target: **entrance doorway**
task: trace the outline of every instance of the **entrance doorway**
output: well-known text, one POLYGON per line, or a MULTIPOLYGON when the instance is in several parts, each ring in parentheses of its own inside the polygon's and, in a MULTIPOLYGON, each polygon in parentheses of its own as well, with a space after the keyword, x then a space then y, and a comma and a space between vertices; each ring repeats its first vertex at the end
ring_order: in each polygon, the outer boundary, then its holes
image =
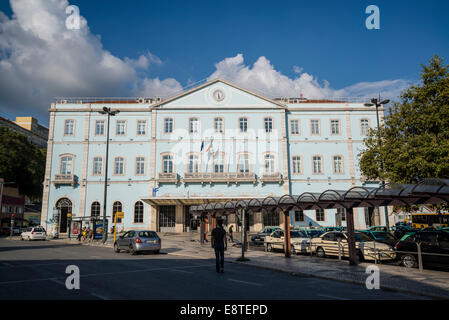
POLYGON ((167 205, 165 206, 159 206, 158 210, 159 212, 159 231, 162 232, 174 232, 175 230, 175 214, 176 206, 172 205, 167 205))
POLYGON ((59 233, 66 233, 67 231, 67 215, 68 213, 72 213, 72 203, 69 199, 65 198, 60 198, 56 204, 56 208, 58 209, 60 217, 59 218, 59 233))

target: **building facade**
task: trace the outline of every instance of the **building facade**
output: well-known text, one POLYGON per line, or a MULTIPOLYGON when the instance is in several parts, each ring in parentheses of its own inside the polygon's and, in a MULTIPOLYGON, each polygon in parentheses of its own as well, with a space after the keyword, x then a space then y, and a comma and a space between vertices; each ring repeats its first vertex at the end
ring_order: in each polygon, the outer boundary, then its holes
POLYGON ((12 130, 23 135, 27 136, 28 141, 40 148, 46 148, 47 144, 49 129, 45 127, 38 123, 37 119, 30 117, 16 117, 16 120, 14 121, 1 117, 0 118, 0 126, 7 127, 12 130))
MULTIPOLYGON (((66 232, 66 215, 71 212, 73 218, 103 217, 103 207, 107 122, 107 116, 100 113, 103 107, 121 111, 110 119, 107 210, 106 214, 110 222, 116 211, 124 212, 124 218, 118 221, 118 229, 151 229, 159 231, 176 232, 192 231, 198 227, 198 221, 189 214, 189 206, 216 201, 259 198, 307 192, 321 192, 327 189, 345 190, 364 183, 358 165, 358 154, 369 128, 376 125, 376 107, 366 107, 361 103, 322 100, 318 101, 301 98, 272 100, 224 80, 216 79, 165 100, 138 98, 134 100, 61 100, 50 107, 50 123, 41 224, 49 228, 55 214, 60 214, 60 232, 66 232)), ((291 212, 291 224, 299 226, 325 226, 344 225, 344 211, 331 210, 313 211, 291 212)), ((265 226, 282 225, 282 215, 258 213, 250 217, 250 229, 256 231, 265 226)), ((382 223, 383 217, 372 212, 366 212, 360 208, 355 218, 356 228, 364 228, 367 224, 382 223)), ((237 223, 236 217, 229 216, 227 224, 237 223)))

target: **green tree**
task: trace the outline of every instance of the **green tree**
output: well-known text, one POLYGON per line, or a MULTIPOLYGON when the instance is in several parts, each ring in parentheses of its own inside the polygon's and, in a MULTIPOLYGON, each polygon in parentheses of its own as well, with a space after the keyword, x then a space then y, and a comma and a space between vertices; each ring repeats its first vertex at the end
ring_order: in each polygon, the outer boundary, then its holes
POLYGON ((424 178, 438 178, 449 177, 449 68, 443 64, 443 59, 437 56, 430 58, 428 66, 422 64, 421 79, 419 84, 411 86, 402 93, 399 102, 394 103, 390 113, 385 118, 385 125, 380 128, 379 135, 377 130, 371 129, 364 143, 364 150, 360 154, 360 168, 363 174, 369 179, 378 179, 398 183, 415 183, 424 178))
POLYGON ((39 199, 42 197, 43 183, 45 171, 46 149, 41 149, 30 143, 24 135, 17 133, 5 127, 0 127, 0 177, 4 178, 6 182, 10 181, 16 183, 20 193, 27 196, 31 199, 39 199))

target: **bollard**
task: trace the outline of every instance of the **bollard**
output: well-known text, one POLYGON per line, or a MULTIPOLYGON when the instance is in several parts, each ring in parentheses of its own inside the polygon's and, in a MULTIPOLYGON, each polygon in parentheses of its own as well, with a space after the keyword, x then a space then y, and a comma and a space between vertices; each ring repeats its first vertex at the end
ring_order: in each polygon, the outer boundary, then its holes
POLYGON ((374 239, 374 256, 375 264, 377 264, 377 255, 376 246, 376 242, 374 239))
POLYGON ((419 242, 417 243, 418 255, 418 263, 419 271, 423 271, 422 257, 421 248, 421 242, 419 242))
POLYGON ((341 238, 338 238, 338 258, 341 262, 341 238))

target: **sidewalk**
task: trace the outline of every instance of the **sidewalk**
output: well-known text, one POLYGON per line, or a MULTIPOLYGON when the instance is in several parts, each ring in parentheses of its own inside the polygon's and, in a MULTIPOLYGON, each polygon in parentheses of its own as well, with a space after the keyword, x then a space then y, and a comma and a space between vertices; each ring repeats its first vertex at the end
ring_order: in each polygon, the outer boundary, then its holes
MULTIPOLYGON (((366 267, 375 263, 362 263, 357 266, 350 266, 348 260, 326 259, 302 255, 296 255, 286 259, 282 253, 270 253, 248 249, 244 256, 251 260, 244 262, 236 261, 241 255, 241 248, 233 246, 228 242, 228 249, 225 253, 225 261, 229 263, 236 263, 283 272, 288 272, 297 276, 307 276, 358 284, 364 286, 367 278, 370 274, 366 273, 366 267)), ((410 269, 403 267, 391 265, 378 265, 380 272, 380 285, 382 289, 408 293, 441 299, 449 299, 449 272, 426 270, 421 272, 417 269, 410 269)), ((176 234, 160 233, 162 244, 162 252, 172 255, 204 259, 216 259, 209 241, 202 245, 199 241, 199 235, 190 233, 176 234)), ((101 240, 82 244, 98 246, 114 247, 110 236, 106 244, 102 244, 101 240)), ((61 241, 73 243, 79 243, 75 240, 59 239, 54 241, 61 241)))

